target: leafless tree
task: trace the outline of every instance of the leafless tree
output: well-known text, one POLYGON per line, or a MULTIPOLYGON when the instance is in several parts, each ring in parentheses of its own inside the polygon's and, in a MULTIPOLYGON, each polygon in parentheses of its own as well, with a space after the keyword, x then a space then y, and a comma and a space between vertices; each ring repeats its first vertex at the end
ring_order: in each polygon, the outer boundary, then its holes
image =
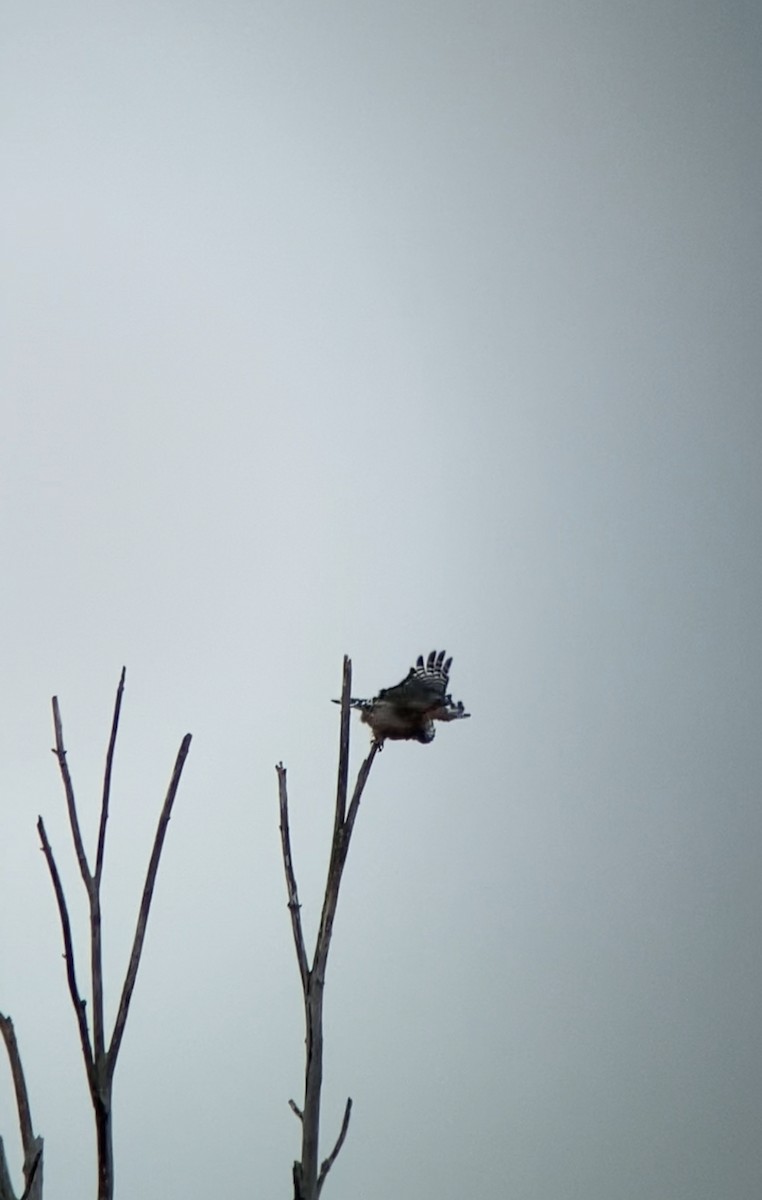
POLYGON ((117 691, 104 775, 98 836, 94 870, 90 868, 82 840, 73 786, 67 763, 59 705, 56 696, 52 701, 56 744, 54 749, 63 782, 72 837, 80 872, 88 896, 90 936, 91 1029, 88 1025, 85 1002, 77 982, 70 920, 63 886, 42 818, 38 819, 37 827, 55 893, 63 937, 68 988, 76 1016, 96 1128, 98 1171, 98 1200, 112 1200, 114 1185, 112 1130, 112 1089, 114 1073, 138 971, 157 872, 167 829, 191 739, 188 733, 182 740, 159 819, 140 904, 132 948, 112 1034, 107 1044, 104 1023, 101 910, 100 896, 114 754, 126 675, 123 668, 117 691))
MULTIPOLYGON (((42 1172, 43 1139, 34 1135, 27 1089, 13 1023, 10 1017, 0 1013, 0 1029, 8 1057, 15 1094, 23 1154, 23 1168, 25 1187, 20 1200, 42 1200, 42 1172)), ((0 1138, 0 1200, 17 1200, 11 1182, 2 1138, 0 1138)))
POLYGON ((301 1108, 292 1100, 288 1103, 302 1124, 301 1159, 293 1163, 294 1200, 318 1200, 326 1178, 341 1149, 347 1134, 353 1101, 348 1097, 340 1130, 333 1148, 318 1169, 323 1049, 323 1003, 326 967, 342 876, 361 799, 374 759, 380 747, 375 741, 360 768, 348 806, 351 673, 351 660, 345 656, 343 670, 339 762, 332 844, 320 923, 311 964, 308 959, 303 932, 296 880, 291 853, 286 769, 282 763, 277 765, 279 789, 281 843, 293 937, 302 988, 305 1018, 306 1050, 304 1100, 301 1108))

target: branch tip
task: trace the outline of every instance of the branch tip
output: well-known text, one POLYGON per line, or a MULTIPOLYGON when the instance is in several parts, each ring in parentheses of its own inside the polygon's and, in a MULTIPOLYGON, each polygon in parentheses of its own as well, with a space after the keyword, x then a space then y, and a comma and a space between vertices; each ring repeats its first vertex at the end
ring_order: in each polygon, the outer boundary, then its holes
POLYGON ((341 1127, 337 1140, 332 1151, 322 1164, 317 1183, 317 1195, 319 1196, 324 1182, 343 1145, 347 1135, 352 1107, 352 1100, 350 1096, 347 1100, 341 1127))

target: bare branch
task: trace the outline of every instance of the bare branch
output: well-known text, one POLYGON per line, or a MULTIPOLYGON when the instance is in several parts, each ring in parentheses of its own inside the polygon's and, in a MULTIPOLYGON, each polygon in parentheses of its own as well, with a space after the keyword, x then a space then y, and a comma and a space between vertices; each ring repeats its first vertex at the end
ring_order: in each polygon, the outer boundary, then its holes
MULTIPOLYGON (((40 1200, 42 1193, 42 1176, 41 1172, 43 1141, 33 1133, 30 1108, 24 1074, 12 1019, 0 1013, 0 1032, 4 1040, 9 1061, 16 1099, 24 1161, 23 1168, 26 1185, 21 1200, 40 1200)), ((0 1137, 0 1200, 15 1200, 15 1194, 13 1190, 7 1165, 3 1143, 0 1137)))
POLYGON ((319 979, 323 979, 338 899, 341 880, 354 824, 363 792, 374 760, 380 748, 380 743, 373 741, 368 755, 361 766, 346 817, 342 826, 335 831, 320 923, 317 938, 312 969, 319 979))
POLYGON ((49 840, 46 833, 43 820, 39 816, 37 825, 42 847, 51 877, 57 902, 64 943, 67 979, 71 999, 77 1019, 83 1055, 91 1092, 94 1096, 97 1089, 93 1056, 87 1024, 85 1002, 80 995, 76 979, 75 964, 70 921, 62 885, 49 840))
POLYGON ((57 758, 61 775, 63 780, 70 823, 75 850, 82 877, 89 891, 92 878, 84 848, 76 808, 73 786, 66 759, 66 752, 63 742, 63 731, 58 698, 54 696, 52 700, 56 745, 54 752, 57 758))
POLYGON ((30 1107, 24 1074, 12 1019, 0 1012, 0 1033, 4 1040, 12 1076, 16 1100, 22 1146, 25 1156, 30 1152, 34 1139, 30 1107))
POLYGON ((291 918, 292 930, 298 965, 303 991, 306 998, 309 981, 309 970, 302 926, 296 879, 292 859, 288 811, 287 772, 282 762, 276 765, 279 786, 280 824, 282 854, 287 885, 288 905, 291 918))
MULTIPOLYGON (((350 727, 350 704, 352 672, 350 659, 345 654, 344 661, 341 706, 339 760, 337 776, 337 790, 333 832, 328 873, 328 881, 336 874, 338 861, 341 856, 344 843, 344 829, 346 810, 348 783, 350 727)), ((329 885, 327 881, 326 892, 329 885)))
POLYGON ((317 1183, 317 1194, 319 1198, 325 1180, 343 1145, 347 1134, 352 1107, 352 1099, 348 1097, 345 1109, 341 1127, 335 1146, 329 1155, 322 1163, 317 1183))
POLYGON ((349 701, 351 694, 352 666, 350 658, 345 655, 343 662, 343 676, 341 706, 339 763, 337 778, 337 792, 334 831, 334 843, 338 830, 343 826, 345 815, 348 784, 350 726, 350 708, 349 701))
POLYGON ((116 696, 114 712, 106 759, 97 849, 95 872, 95 879, 99 884, 102 874, 105 845, 105 836, 108 817, 112 770, 114 753, 126 676, 126 669, 123 666, 116 696))
POLYGON ((104 858, 113 761, 125 681, 126 670, 123 666, 117 691, 105 767, 97 847, 95 872, 88 888, 90 920, 91 978, 93 1009, 92 1019, 94 1056, 96 1063, 100 1062, 105 1050, 105 1031, 102 960, 102 932, 100 898, 100 889, 104 858))
POLYGON ((346 808, 348 781, 350 722, 351 660, 345 655, 344 662, 341 708, 339 761, 334 826, 321 920, 312 965, 322 979, 325 966, 340 882, 348 846, 348 837, 346 827, 346 808))
POLYGON ((369 753, 360 768, 346 818, 344 829, 344 857, 346 855, 353 828, 361 800, 374 759, 381 748, 381 743, 374 741, 371 746, 369 753))
POLYGON ((102 958, 102 934, 99 881, 94 879, 88 889, 90 916, 90 956, 92 999, 92 1025, 94 1062, 99 1063, 102 1059, 105 1047, 104 1005, 102 958))
POLYGON ((289 1099, 288 1103, 290 1108, 298 1118, 301 1122, 303 1119, 303 1114, 301 1109, 297 1105, 293 1099, 289 1099))
POLYGON ((134 940, 111 1041, 106 1058, 107 1078, 112 1079, 135 984, 143 946, 154 887, 164 841, 174 802, 191 742, 191 734, 186 734, 181 743, 159 820, 140 905, 134 940))

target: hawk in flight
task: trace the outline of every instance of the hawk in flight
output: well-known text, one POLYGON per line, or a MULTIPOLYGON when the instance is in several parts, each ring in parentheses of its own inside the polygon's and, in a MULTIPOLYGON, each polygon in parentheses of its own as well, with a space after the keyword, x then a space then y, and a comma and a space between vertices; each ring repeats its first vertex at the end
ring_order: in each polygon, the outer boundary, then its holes
POLYGON ((426 745, 435 738, 435 721, 447 722, 470 717, 461 701, 454 702, 448 691, 449 674, 452 658, 445 658, 445 651, 432 651, 425 661, 421 655, 400 684, 382 690, 372 699, 350 699, 350 706, 361 711, 361 721, 370 726, 374 739, 381 747, 385 740, 415 740, 426 745))

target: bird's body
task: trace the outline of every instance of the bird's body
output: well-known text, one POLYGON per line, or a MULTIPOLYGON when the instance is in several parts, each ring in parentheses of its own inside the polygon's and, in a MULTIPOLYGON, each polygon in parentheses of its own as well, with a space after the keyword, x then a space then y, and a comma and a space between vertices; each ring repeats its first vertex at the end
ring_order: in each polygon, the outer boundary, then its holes
POLYGON ((372 699, 350 699, 350 706, 361 711, 361 720, 370 726, 375 741, 382 745, 385 740, 415 740, 426 745, 435 738, 435 721, 449 721, 470 717, 461 701, 455 703, 447 691, 451 658, 445 659, 445 652, 432 651, 424 663, 422 655, 399 684, 382 690, 372 699))

